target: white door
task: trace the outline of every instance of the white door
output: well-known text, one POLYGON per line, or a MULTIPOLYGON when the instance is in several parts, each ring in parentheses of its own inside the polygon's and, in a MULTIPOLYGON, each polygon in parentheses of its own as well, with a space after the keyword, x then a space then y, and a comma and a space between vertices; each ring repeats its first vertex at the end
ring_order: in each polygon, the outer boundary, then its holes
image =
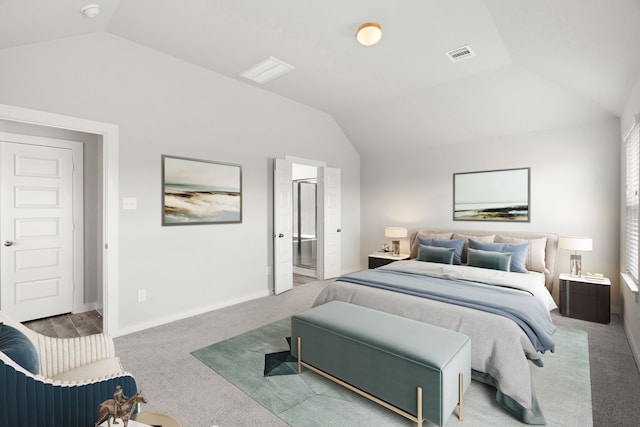
POLYGON ((336 168, 322 167, 318 169, 318 210, 322 213, 323 221, 318 222, 320 238, 318 252, 322 255, 318 257, 318 275, 320 279, 324 280, 341 276, 341 180, 340 169, 336 168))
POLYGON ((0 279, 0 309, 21 321, 51 316, 72 311, 73 303, 73 197, 72 189, 73 169, 73 154, 71 149, 37 146, 0 141, 0 240, 1 244, 0 279))
POLYGON ((292 164, 289 160, 275 159, 274 166, 274 278, 274 293, 279 294, 293 288, 293 241, 292 237, 293 229, 293 210, 292 203, 293 199, 292 188, 292 164))

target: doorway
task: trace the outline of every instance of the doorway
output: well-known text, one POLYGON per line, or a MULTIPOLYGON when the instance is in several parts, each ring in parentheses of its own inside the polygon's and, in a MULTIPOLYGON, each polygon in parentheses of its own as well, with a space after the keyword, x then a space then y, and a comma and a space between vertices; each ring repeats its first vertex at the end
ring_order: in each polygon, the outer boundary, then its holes
MULTIPOLYGON (((315 169, 316 218, 315 219, 316 253, 315 278, 322 280, 338 277, 341 271, 341 236, 340 216, 341 196, 340 169, 329 167, 323 162, 289 156, 284 159, 274 158, 273 184, 273 288, 276 295, 293 288, 294 253, 294 216, 293 201, 294 185, 293 164, 315 169)), ((297 232, 300 243, 301 260, 304 253, 303 245, 308 245, 310 254, 314 243, 310 238, 308 243, 302 242, 303 234, 301 230, 297 232)), ((295 176, 296 180, 313 183, 313 175, 295 176)), ((307 274, 314 274, 308 263, 305 269, 307 274)))
POLYGON ((294 163, 292 167, 293 218, 293 274, 317 278, 317 267, 318 229, 317 222, 318 218, 317 209, 317 168, 314 166, 302 165, 294 163))
POLYGON ((117 279, 119 275, 119 234, 118 215, 119 186, 118 173, 119 129, 117 125, 8 105, 0 103, 0 123, 7 123, 13 126, 28 126, 36 130, 38 135, 43 132, 74 131, 86 133, 95 137, 97 142, 96 149, 98 157, 96 168, 100 180, 95 187, 98 191, 94 192, 98 214, 101 220, 98 229, 97 259, 99 276, 103 287, 97 291, 97 301, 103 305, 103 328, 105 333, 116 337, 120 333, 118 300, 119 292, 117 279))

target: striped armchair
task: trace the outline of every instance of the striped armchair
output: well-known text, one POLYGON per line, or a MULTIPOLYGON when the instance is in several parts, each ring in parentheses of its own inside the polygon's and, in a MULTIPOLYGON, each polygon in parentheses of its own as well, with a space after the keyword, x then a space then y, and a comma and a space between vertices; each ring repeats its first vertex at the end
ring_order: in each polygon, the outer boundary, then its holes
POLYGON ((0 342, 10 334, 18 337, 0 349, 0 426, 23 427, 82 427, 93 426, 98 416, 98 405, 105 400, 113 398, 116 385, 120 385, 125 395, 132 396, 137 392, 137 385, 132 375, 124 371, 115 353, 113 339, 103 334, 99 334, 77 338, 65 339, 48 337, 34 332, 0 312, 0 342), (33 351, 35 346, 34 366, 25 368, 20 359, 26 354, 33 351), (27 349, 21 349, 21 345, 26 343, 27 349))

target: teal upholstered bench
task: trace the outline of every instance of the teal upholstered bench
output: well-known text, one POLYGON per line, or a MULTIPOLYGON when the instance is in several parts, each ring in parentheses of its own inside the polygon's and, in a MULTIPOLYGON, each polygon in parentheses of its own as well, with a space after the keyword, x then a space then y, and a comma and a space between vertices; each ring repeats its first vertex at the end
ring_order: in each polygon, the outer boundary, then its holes
POLYGON ((421 425, 424 419, 441 426, 458 406, 458 417, 462 420, 462 397, 470 382, 470 338, 463 334, 417 321, 355 305, 337 301, 332 301, 299 314, 292 316, 292 354, 298 358, 298 371, 304 366, 370 399, 421 425))

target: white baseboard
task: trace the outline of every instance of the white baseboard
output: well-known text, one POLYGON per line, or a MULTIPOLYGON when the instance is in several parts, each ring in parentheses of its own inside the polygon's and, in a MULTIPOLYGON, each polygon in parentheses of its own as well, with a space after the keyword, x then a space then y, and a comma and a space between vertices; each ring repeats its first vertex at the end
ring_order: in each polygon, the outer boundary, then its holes
POLYGON ((238 298, 195 309, 154 320, 119 329, 109 334, 114 337, 121 336, 158 326, 177 321, 212 311, 231 306, 244 302, 271 295, 270 290, 265 290, 238 298))
POLYGON ((74 314, 81 313, 89 311, 102 311, 102 308, 98 306, 97 302, 93 302, 89 303, 86 303, 78 306, 74 306, 73 311, 74 314))
POLYGON ((638 370, 640 370, 640 349, 635 341, 632 333, 628 328, 627 323, 623 319, 623 324, 624 330, 628 340, 638 370))

